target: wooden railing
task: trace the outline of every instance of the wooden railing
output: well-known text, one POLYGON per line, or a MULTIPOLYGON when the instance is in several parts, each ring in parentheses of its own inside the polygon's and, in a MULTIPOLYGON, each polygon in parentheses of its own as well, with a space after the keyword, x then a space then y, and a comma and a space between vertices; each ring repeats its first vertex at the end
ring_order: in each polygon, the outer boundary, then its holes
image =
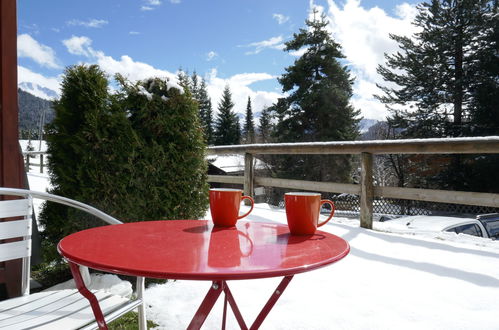
POLYGON ((40 168, 40 173, 44 173, 43 172, 45 165, 46 158, 47 152, 45 151, 26 151, 22 153, 23 155, 25 167, 25 168, 28 173, 30 165, 39 166, 40 168), (34 157, 38 156, 38 163, 33 163, 32 164, 31 159, 34 155, 34 157))
POLYGON ((226 146, 216 146, 208 148, 208 155, 241 154, 245 156, 245 167, 244 176, 234 176, 210 175, 208 179, 211 182, 237 184, 242 184, 246 195, 254 196, 254 186, 266 186, 313 191, 356 194, 360 196, 360 225, 365 228, 372 228, 373 216, 373 200, 375 196, 381 197, 425 201, 494 207, 499 207, 499 194, 410 188, 375 186, 373 182, 373 156, 377 154, 499 154, 499 136, 493 136, 489 137, 438 139, 388 140, 339 142, 297 143, 275 144, 261 144, 226 146), (280 179, 254 176, 254 156, 260 154, 295 154, 356 154, 361 156, 361 169, 360 184, 353 184, 280 179))

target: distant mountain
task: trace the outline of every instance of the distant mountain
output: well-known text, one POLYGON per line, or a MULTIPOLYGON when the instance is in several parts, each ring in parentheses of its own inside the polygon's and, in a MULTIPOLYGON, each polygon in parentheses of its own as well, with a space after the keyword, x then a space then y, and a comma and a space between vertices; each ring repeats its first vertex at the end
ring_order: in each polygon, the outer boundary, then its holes
POLYGON ((377 121, 374 125, 370 126, 361 136, 361 140, 382 140, 387 138, 386 135, 387 135, 388 127, 388 123, 385 121, 377 121))
POLYGON ((31 94, 20 89, 18 89, 19 117, 19 130, 29 130, 33 131, 38 132, 41 118, 44 111, 45 113, 45 118, 44 123, 46 124, 50 122, 54 119, 55 114, 52 106, 52 102, 38 97, 31 94))
POLYGON ((359 124, 359 129, 361 134, 366 133, 370 127, 378 123, 378 120, 372 119, 362 119, 359 124))
POLYGON ((24 91, 43 99, 50 100, 57 99, 59 96, 56 91, 50 89, 30 82, 23 82, 18 84, 18 87, 24 91))

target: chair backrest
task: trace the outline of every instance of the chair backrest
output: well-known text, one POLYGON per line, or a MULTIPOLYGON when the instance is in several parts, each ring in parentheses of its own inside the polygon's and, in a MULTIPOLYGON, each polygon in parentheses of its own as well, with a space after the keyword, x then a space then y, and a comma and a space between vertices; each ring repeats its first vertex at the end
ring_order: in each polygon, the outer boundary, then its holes
MULTIPOLYGON (((23 197, 23 199, 3 201, 0 201, 0 222, 3 218, 22 217, 22 219, 0 223, 0 241, 15 238, 21 238, 22 240, 18 242, 0 243, 0 262, 5 261, 22 258, 23 262, 22 269, 22 279, 21 286, 23 295, 29 294, 30 272, 31 241, 32 207, 32 199, 35 198, 57 203, 81 210, 98 218, 109 224, 121 224, 122 222, 103 212, 89 205, 64 197, 43 192, 21 189, 0 187, 0 195, 15 196, 23 197)), ((82 274, 87 281, 89 279, 88 268, 82 274)))
POLYGON ((23 295, 29 294, 30 261, 31 251, 31 245, 32 205, 32 199, 29 197, 23 199, 0 201, 0 230, 0 262, 23 258, 22 275, 21 291, 23 295), (9 221, 2 221, 7 218, 9 221))

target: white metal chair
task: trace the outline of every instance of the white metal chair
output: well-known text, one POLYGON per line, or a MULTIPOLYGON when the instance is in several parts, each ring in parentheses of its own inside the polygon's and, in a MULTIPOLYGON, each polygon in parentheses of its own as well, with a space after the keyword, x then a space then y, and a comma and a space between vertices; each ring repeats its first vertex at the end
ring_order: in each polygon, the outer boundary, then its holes
MULTIPOLYGON (((95 216, 110 224, 121 224, 122 222, 88 205, 66 198, 46 193, 20 189, 4 188, 0 187, 0 195, 20 196, 24 199, 0 201, 0 218, 15 218, 20 220, 0 222, 0 241, 13 238, 21 238, 21 240, 7 243, 0 243, 0 262, 22 258, 23 262, 22 271, 22 296, 6 300, 0 302, 0 329, 10 329, 14 330, 27 329, 65 329, 99 329, 88 300, 81 295, 77 289, 69 289, 29 294, 30 273, 32 206, 32 198, 38 198, 62 204, 79 209, 95 216)), ((139 329, 146 330, 145 307, 143 301, 144 277, 137 277, 137 298, 132 300, 123 297, 96 290, 92 291, 98 300, 107 323, 138 307, 139 319, 139 329)), ((88 286, 90 279, 87 267, 80 267, 80 271, 88 286)))

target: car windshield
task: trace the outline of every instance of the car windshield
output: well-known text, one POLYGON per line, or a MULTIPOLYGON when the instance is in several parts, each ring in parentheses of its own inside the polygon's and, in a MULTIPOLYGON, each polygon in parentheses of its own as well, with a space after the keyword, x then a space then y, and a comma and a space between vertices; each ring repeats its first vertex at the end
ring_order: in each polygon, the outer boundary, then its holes
POLYGON ((457 234, 465 234, 474 236, 483 237, 483 235, 481 229, 475 224, 464 224, 466 225, 461 225, 447 229, 446 231, 449 232, 454 232, 457 234))
POLYGON ((495 218, 493 219, 482 219, 480 220, 485 227, 487 231, 492 239, 498 239, 499 237, 499 218, 495 218))

